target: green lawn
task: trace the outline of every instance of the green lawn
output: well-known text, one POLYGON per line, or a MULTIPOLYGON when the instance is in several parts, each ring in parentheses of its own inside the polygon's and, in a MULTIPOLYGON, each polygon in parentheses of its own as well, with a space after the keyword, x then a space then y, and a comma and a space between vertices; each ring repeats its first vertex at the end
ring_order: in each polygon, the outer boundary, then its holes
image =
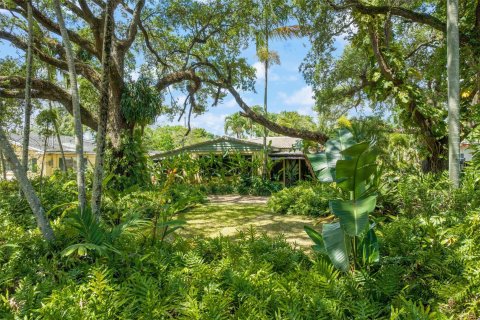
POLYGON ((264 233, 274 237, 279 235, 283 235, 289 243, 295 244, 303 248, 308 248, 312 245, 311 241, 303 230, 303 225, 310 225, 314 224, 314 219, 306 216, 282 215, 274 214, 268 210, 265 204, 216 204, 208 203, 199 206, 179 216, 186 220, 187 224, 182 234, 188 236, 192 236, 215 237, 221 235, 235 237, 241 231, 245 231, 249 229, 253 226, 257 232, 264 233))

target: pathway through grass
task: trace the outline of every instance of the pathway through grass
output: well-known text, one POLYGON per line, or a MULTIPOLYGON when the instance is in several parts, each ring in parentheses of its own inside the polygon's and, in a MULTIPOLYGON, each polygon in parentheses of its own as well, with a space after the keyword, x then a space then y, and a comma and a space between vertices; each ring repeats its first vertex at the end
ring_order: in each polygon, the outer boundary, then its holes
POLYGON ((241 231, 247 231, 253 226, 258 233, 266 233, 270 236, 284 235, 288 242, 303 248, 308 248, 312 245, 312 241, 308 237, 303 229, 304 225, 313 225, 315 221, 313 218, 305 216, 285 215, 273 214, 264 203, 245 203, 241 201, 230 202, 228 198, 223 202, 207 203, 199 206, 181 215, 181 218, 187 220, 186 228, 181 232, 185 235, 215 237, 221 235, 234 237, 241 231))

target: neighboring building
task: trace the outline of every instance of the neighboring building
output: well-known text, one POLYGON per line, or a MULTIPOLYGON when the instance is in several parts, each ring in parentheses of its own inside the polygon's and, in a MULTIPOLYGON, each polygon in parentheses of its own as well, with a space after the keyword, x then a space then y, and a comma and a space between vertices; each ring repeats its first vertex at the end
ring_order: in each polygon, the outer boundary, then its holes
POLYGON ((475 151, 475 147, 479 148, 478 147, 478 143, 465 140, 460 143, 460 162, 462 166, 463 167, 466 163, 471 161, 473 157, 473 155, 475 151))
MULTIPOLYGON (((299 180, 303 180, 307 177, 313 175, 311 167, 302 150, 297 150, 301 139, 288 137, 267 137, 268 155, 270 160, 274 161, 274 165, 270 173, 271 178, 287 184, 299 180)), ((152 153, 151 155, 154 161, 161 162, 162 159, 169 157, 187 153, 194 158, 212 155, 212 154, 220 156, 224 159, 230 153, 238 153, 247 159, 252 159, 262 156, 263 148, 263 138, 254 138, 247 140, 233 138, 224 136, 213 140, 207 141, 165 152, 152 153)))
MULTIPOLYGON (((32 133, 30 136, 29 147, 29 163, 28 168, 29 170, 28 175, 40 175, 43 160, 43 176, 49 176, 56 170, 61 170, 63 164, 63 160, 59 145, 57 141, 57 137, 53 136, 48 138, 45 146, 45 138, 41 136, 32 133)), ((70 136, 60 136, 65 156, 66 167, 69 168, 76 169, 75 138, 70 136)), ((87 164, 93 165, 95 160, 95 145, 93 141, 84 139, 84 155, 87 161, 87 164)), ((10 141, 19 159, 21 159, 22 149, 22 135, 10 134, 10 141)), ((13 179, 13 172, 11 169, 9 164, 7 162, 7 179, 13 179)))

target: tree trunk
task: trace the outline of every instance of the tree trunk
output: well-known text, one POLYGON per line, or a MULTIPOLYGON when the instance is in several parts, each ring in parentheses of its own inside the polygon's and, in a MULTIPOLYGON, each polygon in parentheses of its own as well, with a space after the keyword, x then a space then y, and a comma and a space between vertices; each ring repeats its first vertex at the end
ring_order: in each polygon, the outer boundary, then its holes
MULTIPOLYGON (((269 40, 268 19, 266 19, 265 24, 265 36, 266 44, 265 42, 267 52, 266 59, 264 63, 264 75, 265 79, 264 80, 264 113, 266 118, 268 118, 268 80, 269 54, 269 40)), ((263 180, 267 180, 268 173, 267 172, 268 153, 267 146, 267 142, 268 130, 266 126, 264 126, 263 145, 263 167, 262 174, 263 180)))
MULTIPOLYGON (((60 149, 61 155, 63 161, 61 169, 63 172, 67 172, 66 164, 66 160, 62 142, 61 139, 58 126, 58 120, 56 117, 53 122, 53 125, 57 141, 60 149)), ((51 106, 51 102, 50 104, 50 108, 52 108, 51 106)))
POLYGON ((75 128, 77 164, 77 174, 78 196, 79 205, 81 213, 85 210, 86 202, 85 179, 85 164, 83 148, 83 131, 80 112, 79 93, 78 94, 77 78, 74 61, 75 61, 74 55, 69 38, 63 17, 60 2, 59 0, 54 0, 54 5, 66 53, 68 66, 72 100, 72 105, 75 128))
POLYGON ((27 176, 27 173, 15 154, 2 127, 0 127, 0 147, 5 155, 8 162, 12 165, 14 173, 27 200, 31 209, 35 216, 39 228, 44 237, 48 241, 53 241, 55 238, 53 230, 45 214, 45 212, 38 197, 37 196, 33 187, 27 176))
POLYGON ((110 77, 110 64, 112 44, 113 28, 113 0, 108 0, 106 6, 106 10, 104 28, 104 41, 102 53, 102 72, 101 95, 99 108, 98 125, 96 140, 96 156, 94 172, 94 177, 92 189, 92 197, 91 202, 92 212, 97 215, 100 215, 103 177, 106 141, 107 126, 110 94, 109 95, 110 77))
POLYGON ((32 7, 31 0, 27 0, 27 12, 28 34, 28 44, 26 58, 26 72, 25 95, 25 106, 24 123, 23 132, 22 155, 22 164, 26 173, 28 170, 28 154, 29 148, 30 128, 31 114, 32 110, 31 101, 32 68, 32 62, 33 58, 32 54, 33 40, 33 26, 32 7))
POLYGON ((48 137, 49 136, 45 136, 44 144, 44 148, 42 158, 41 169, 40 173, 40 177, 41 185, 43 185, 43 174, 45 159, 47 149, 48 137))
POLYGON ((449 165, 449 176, 454 188, 458 188, 460 183, 460 136, 459 111, 460 107, 459 90, 459 40, 458 17, 458 0, 447 0, 447 63, 448 85, 448 125, 449 165))
POLYGON ((6 165, 5 160, 2 149, 0 147, 0 161, 2 168, 2 170, 3 180, 7 180, 6 165))

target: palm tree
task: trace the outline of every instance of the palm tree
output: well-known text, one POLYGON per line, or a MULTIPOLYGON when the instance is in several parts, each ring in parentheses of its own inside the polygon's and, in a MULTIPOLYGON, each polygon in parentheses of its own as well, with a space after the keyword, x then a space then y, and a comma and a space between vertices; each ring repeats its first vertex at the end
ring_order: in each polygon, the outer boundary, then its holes
POLYGON ((460 141, 459 106, 460 102, 459 95, 459 42, 458 9, 458 0, 447 0, 447 63, 448 85, 448 115, 449 147, 449 176, 452 183, 455 188, 459 188, 460 178, 460 141))
POLYGON ((76 155, 77 159, 77 174, 78 198, 80 211, 83 212, 85 208, 86 204, 85 177, 85 162, 83 154, 83 131, 80 112, 80 101, 77 82, 77 76, 75 68, 75 58, 63 17, 61 6, 59 0, 54 0, 54 6, 63 42, 65 48, 68 67, 71 90, 73 115, 74 116, 75 130, 76 155))
MULTIPOLYGON (((263 64, 264 68, 264 115, 268 118, 268 75, 269 67, 274 64, 280 64, 280 58, 277 52, 269 50, 269 43, 270 37, 285 38, 300 37, 300 28, 297 26, 281 26, 287 19, 288 15, 280 16, 275 12, 281 12, 284 14, 289 10, 274 10, 277 8, 285 5, 280 5, 269 0, 261 0, 261 23, 262 27, 256 32, 256 37, 257 55, 259 59, 263 64)), ((262 174, 264 180, 267 178, 267 151, 268 153, 267 146, 268 128, 264 127, 263 138, 263 148, 264 154, 262 174)))
POLYGON ((106 142, 106 136, 109 102, 109 90, 111 49, 113 33, 113 15, 114 1, 111 0, 107 0, 105 10, 104 33, 104 39, 102 57, 102 71, 101 92, 101 96, 99 108, 99 122, 97 131, 96 144, 97 149, 94 172, 94 179, 92 189, 92 197, 91 202, 92 212, 98 216, 100 213, 102 188, 104 165, 104 161, 106 142))
POLYGON ((244 138, 244 134, 247 129, 248 125, 248 121, 241 114, 237 112, 225 118, 224 129, 226 135, 230 132, 234 134, 239 139, 244 138))
POLYGON ((32 109, 31 100, 31 92, 32 74, 33 68, 32 63, 33 57, 32 53, 33 41, 33 26, 32 5, 31 0, 27 0, 27 13, 28 35, 28 39, 26 59, 26 71, 25 94, 25 104, 24 123, 23 130, 22 153, 22 164, 26 173, 28 170, 28 158, 30 131, 30 126, 32 109))

